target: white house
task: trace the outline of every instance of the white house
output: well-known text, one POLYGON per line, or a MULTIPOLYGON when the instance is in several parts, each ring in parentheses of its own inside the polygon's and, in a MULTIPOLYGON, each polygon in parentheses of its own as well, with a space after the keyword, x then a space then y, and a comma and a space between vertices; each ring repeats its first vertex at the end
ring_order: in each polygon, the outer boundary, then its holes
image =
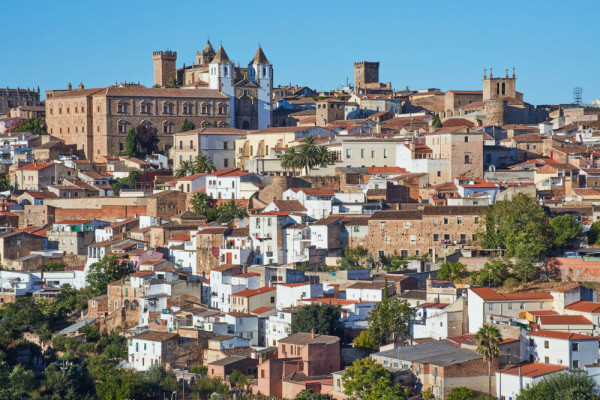
POLYGON ((266 346, 276 347, 278 341, 292 334, 291 331, 292 318, 297 312, 299 308, 286 308, 288 309, 279 310, 276 315, 269 316, 266 326, 266 346))
POLYGON ((129 362, 133 369, 140 371, 145 371, 155 364, 164 364, 169 354, 173 352, 177 345, 179 338, 178 334, 172 333, 147 330, 130 338, 128 348, 129 362))
MULTIPOLYGON (((379 302, 384 299, 385 283, 357 282, 346 288, 346 299, 351 300, 370 301, 379 302)), ((395 294, 395 286, 388 283, 388 297, 395 294)))
POLYGON ((529 386, 533 386, 545 378, 552 374, 566 370, 567 368, 563 366, 538 363, 526 363, 512 367, 496 372, 496 388, 497 398, 508 400, 515 400, 522 389, 529 386))
POLYGON ((306 214, 315 219, 325 218, 331 214, 334 201, 334 197, 335 193, 334 190, 324 189, 302 188, 303 189, 294 188, 286 190, 283 194, 283 200, 297 200, 307 209, 306 214))
POLYGON ((258 317, 255 315, 239 312, 228 312, 223 318, 224 322, 226 322, 228 326, 228 333, 242 338, 249 339, 252 345, 254 346, 258 345, 259 336, 258 333, 258 317))
POLYGON ((528 333, 528 351, 531 362, 535 361, 547 364, 561 365, 571 369, 580 369, 584 366, 598 363, 599 359, 599 338, 575 333, 544 330, 528 333))
POLYGON ((230 312, 232 303, 231 295, 246 289, 257 289, 258 287, 247 287, 247 281, 241 280, 237 280, 233 281, 233 276, 238 274, 239 266, 223 265, 219 267, 211 269, 210 274, 210 299, 212 308, 219 309, 224 312, 230 312))
POLYGON ((276 285, 277 291, 277 308, 282 309, 288 307, 296 306, 297 301, 307 298, 318 298, 323 297, 323 287, 321 284, 301 283, 282 283, 276 285))
POLYGON ((213 172, 206 175, 206 193, 214 199, 248 199, 254 195, 261 187, 259 177, 255 174, 244 171, 238 168, 226 169, 213 172))
POLYGON ((192 193, 206 188, 206 180, 207 174, 203 173, 198 173, 190 175, 177 179, 175 187, 176 189, 185 193, 192 193))

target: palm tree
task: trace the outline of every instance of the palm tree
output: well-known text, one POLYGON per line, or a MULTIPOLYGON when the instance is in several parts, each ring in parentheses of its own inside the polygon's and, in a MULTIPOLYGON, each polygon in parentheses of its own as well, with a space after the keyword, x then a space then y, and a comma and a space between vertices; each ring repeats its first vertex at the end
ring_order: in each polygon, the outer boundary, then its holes
POLYGON ((192 206, 192 210, 197 214, 206 216, 208 209, 213 208, 213 202, 212 198, 203 192, 197 192, 191 198, 190 202, 192 206))
POLYGON ((182 177, 196 173, 196 164, 191 161, 185 160, 180 162, 180 167, 176 172, 175 177, 178 178, 182 178, 182 177))
POLYGON ((280 157, 281 166, 286 170, 290 169, 295 172, 298 168, 297 162, 298 160, 297 151, 297 147, 292 147, 287 149, 285 153, 280 157))
POLYGON ((316 145, 314 137, 309 136, 305 138, 305 143, 296 147, 289 148, 284 155, 281 156, 281 164, 283 168, 295 170, 305 170, 306 175, 309 175, 310 169, 314 167, 325 167, 333 162, 333 157, 325 146, 316 145))
POLYGON ((236 218, 242 218, 248 215, 246 208, 239 203, 232 199, 228 202, 220 206, 218 210, 218 223, 227 223, 236 218))
POLYGON ((196 157, 195 164, 195 173, 207 173, 216 171, 216 168, 209 157, 203 154, 201 154, 196 157))
POLYGON ((492 398, 492 389, 491 366, 492 360, 498 357, 500 350, 499 345, 502 340, 501 334, 497 327, 491 324, 483 324, 476 334, 474 340, 477 345, 476 351, 483 357, 484 361, 487 361, 488 365, 489 389, 489 397, 492 398))

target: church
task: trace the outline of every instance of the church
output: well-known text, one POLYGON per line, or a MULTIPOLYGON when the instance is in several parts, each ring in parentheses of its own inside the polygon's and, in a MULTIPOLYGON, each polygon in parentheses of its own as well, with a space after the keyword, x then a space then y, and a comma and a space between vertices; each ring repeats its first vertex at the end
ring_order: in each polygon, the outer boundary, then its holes
POLYGON ((208 40, 202 52, 197 50, 195 64, 176 69, 176 63, 177 53, 170 51, 157 51, 153 53, 154 67, 154 84, 158 87, 168 87, 173 86, 173 80, 182 88, 207 88, 216 90, 230 97, 231 111, 230 116, 231 120, 229 125, 238 129, 255 130, 266 129, 272 125, 272 112, 271 101, 273 81, 273 68, 259 45, 253 58, 246 67, 235 66, 221 45, 216 53, 208 40))

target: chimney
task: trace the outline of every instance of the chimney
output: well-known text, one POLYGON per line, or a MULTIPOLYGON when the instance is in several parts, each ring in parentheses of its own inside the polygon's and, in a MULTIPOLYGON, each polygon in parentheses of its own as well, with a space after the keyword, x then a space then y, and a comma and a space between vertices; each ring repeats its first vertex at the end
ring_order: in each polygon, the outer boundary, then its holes
POLYGON ((314 329, 312 329, 311 332, 311 338, 314 339, 315 337, 314 329))

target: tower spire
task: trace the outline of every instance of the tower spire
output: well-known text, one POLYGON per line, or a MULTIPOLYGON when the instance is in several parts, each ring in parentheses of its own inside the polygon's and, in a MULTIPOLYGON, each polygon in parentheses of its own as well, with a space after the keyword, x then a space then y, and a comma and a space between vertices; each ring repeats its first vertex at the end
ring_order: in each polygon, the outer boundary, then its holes
POLYGON ((512 70, 512 78, 515 79, 515 68, 513 65, 512 70))
POLYGON ((493 78, 493 69, 494 68, 490 67, 490 79, 493 78))
POLYGON ((487 70, 484 66, 484 71, 483 78, 484 80, 487 79, 487 70))

